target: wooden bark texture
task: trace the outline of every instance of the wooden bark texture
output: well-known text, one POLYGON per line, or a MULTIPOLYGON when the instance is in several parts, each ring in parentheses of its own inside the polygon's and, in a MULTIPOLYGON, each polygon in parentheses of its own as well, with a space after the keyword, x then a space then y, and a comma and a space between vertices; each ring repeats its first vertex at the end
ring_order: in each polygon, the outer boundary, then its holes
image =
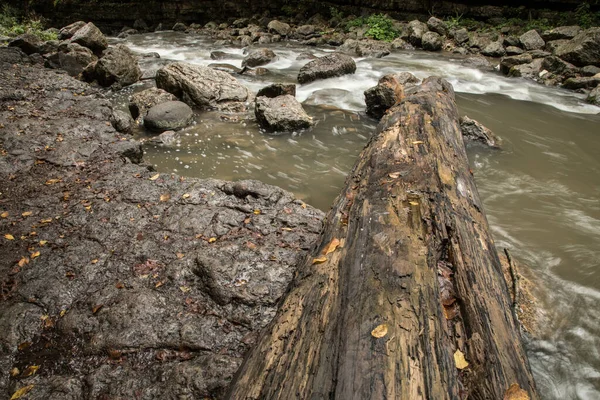
POLYGON ((387 113, 347 179, 345 187, 329 212, 321 239, 310 258, 300 265, 296 276, 273 321, 265 330, 239 370, 228 395, 228 399, 495 399, 538 398, 518 327, 511 312, 511 304, 495 248, 469 166, 460 130, 452 86, 441 78, 427 78, 420 86, 405 90, 404 99, 387 113))

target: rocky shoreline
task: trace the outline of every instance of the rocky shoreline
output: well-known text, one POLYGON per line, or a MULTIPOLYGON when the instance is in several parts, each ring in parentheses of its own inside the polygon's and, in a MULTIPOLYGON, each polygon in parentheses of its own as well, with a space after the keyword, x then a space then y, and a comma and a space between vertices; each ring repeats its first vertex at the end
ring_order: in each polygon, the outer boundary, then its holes
POLYGON ((323 213, 301 202, 283 190, 254 181, 230 182, 181 178, 170 174, 158 174, 142 162, 140 144, 112 128, 113 108, 100 91, 60 72, 36 66, 36 59, 12 48, 0 48, 0 182, 0 241, 0 397, 9 398, 15 393, 27 393, 27 399, 212 398, 222 394, 260 328, 268 322, 294 273, 295 264, 312 247, 321 229, 323 213))

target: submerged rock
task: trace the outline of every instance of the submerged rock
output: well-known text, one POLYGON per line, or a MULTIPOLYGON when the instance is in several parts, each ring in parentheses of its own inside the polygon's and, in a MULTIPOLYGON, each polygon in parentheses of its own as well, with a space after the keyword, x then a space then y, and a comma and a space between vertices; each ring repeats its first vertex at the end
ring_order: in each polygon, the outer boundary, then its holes
POLYGON ((156 74, 156 81, 157 87, 166 90, 189 104, 198 106, 202 108, 235 111, 242 111, 246 109, 245 103, 249 96, 249 91, 228 73, 211 68, 180 62, 176 62, 158 70, 156 74))
POLYGON ((418 78, 408 72, 403 72, 398 74, 389 74, 382 77, 376 86, 366 90, 364 93, 366 106, 366 113, 370 116, 377 119, 381 119, 387 110, 393 106, 398 102, 402 100, 405 86, 409 85, 413 85, 419 82, 418 78))
POLYGON ((500 139, 489 129, 477 121, 466 116, 460 117, 460 124, 461 132, 465 141, 476 142, 492 148, 500 148, 500 139))
POLYGON ((168 101, 151 107, 144 118, 144 126, 149 129, 155 131, 177 130, 188 126, 193 117, 193 111, 188 105, 180 101, 168 101))
POLYGON ((130 98, 128 107, 133 118, 138 120, 138 117, 144 117, 149 109, 159 104, 177 100, 176 96, 160 88, 150 88, 134 94, 130 98))
POLYGON ((356 63, 350 56, 340 53, 334 53, 318 58, 309 62, 300 69, 298 76, 298 82, 302 84, 311 82, 320 79, 325 79, 349 74, 353 74, 356 70, 356 63))
POLYGON ((304 110, 301 104, 292 95, 284 95, 272 98, 262 96, 256 98, 255 109, 255 115, 261 127, 272 132, 291 132, 309 128, 312 124, 312 119, 304 110))
POLYGON ((296 93, 296 84, 286 84, 276 83, 265 87, 261 89, 257 92, 256 97, 260 97, 263 96, 267 97, 272 98, 284 95, 290 95, 295 97, 296 93))

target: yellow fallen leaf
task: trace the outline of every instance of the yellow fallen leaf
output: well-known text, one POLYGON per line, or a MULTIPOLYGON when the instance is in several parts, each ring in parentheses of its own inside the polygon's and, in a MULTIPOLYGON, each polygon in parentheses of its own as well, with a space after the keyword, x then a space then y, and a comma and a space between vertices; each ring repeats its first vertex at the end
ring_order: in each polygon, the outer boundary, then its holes
POLYGON ((14 240, 14 236, 10 234, 5 234, 4 237, 8 240, 14 240))
POLYGON ((340 240, 336 238, 333 238, 331 242, 326 246, 324 250, 324 254, 325 256, 335 251, 340 244, 340 240))
POLYGON ((190 197, 190 194, 188 193, 186 193, 182 195, 182 198, 186 199, 190 197))
POLYGON ((211 237, 208 241, 210 243, 216 242, 217 239, 215 237, 211 237))
POLYGON ((282 228, 283 231, 292 231, 292 229, 287 227, 282 228))
POLYGON ((36 365, 32 365, 28 367, 27 368, 23 373, 23 377, 26 377, 34 375, 36 372, 40 367, 41 366, 36 365))
POLYGON ((40 252, 38 251, 35 252, 31 254, 31 259, 34 259, 40 256, 40 252))
POLYGON ((47 241, 45 240, 40 240, 39 243, 42 247, 43 246, 47 244, 47 241))
POLYGON ((504 400, 530 400, 528 393, 524 390, 520 388, 519 384, 515 383, 513 383, 505 393, 503 399, 504 400))
POLYGON ((421 141, 414 141, 411 143, 416 144, 422 144, 425 142, 421 141))
POLYGON ((470 365, 469 364, 466 360, 464 355, 458 348, 454 354, 454 359, 456 367, 457 368, 461 370, 466 368, 470 365))
POLYGON ((95 305, 92 309, 92 313, 95 314, 103 307, 103 304, 98 304, 100 305, 95 305))
POLYGON ((23 211, 22 216, 25 217, 32 215, 32 212, 30 211, 26 211, 28 212, 24 212, 23 211))
POLYGON ((155 284, 155 288, 158 288, 162 286, 164 284, 162 283, 164 282, 160 281, 155 284))
POLYGON ((29 260, 30 261, 28 257, 23 257, 19 260, 18 265, 18 266, 22 268, 23 267, 27 264, 29 264, 29 260))
POLYGON ((160 197, 160 201, 163 202, 164 202, 168 201, 171 197, 172 196, 168 193, 164 194, 163 193, 160 197))
POLYGON ((19 369, 15 367, 16 368, 11 369, 11 372, 10 373, 12 377, 15 377, 20 374, 20 370, 19 369))
POLYGON ((64 309, 62 309, 59 314, 60 317, 63 317, 66 313, 67 311, 64 309))
POLYGON ((10 399, 11 400, 15 400, 19 399, 33 389, 34 385, 32 384, 30 384, 19 389, 15 392, 13 394, 10 399))
POLYGON ((400 172, 394 172, 387 175, 389 176, 389 177, 393 179, 397 179, 400 175, 400 172))
POLYGON ((178 259, 182 259, 184 256, 184 254, 182 253, 178 253, 180 252, 176 253, 176 255, 178 259))
POLYGON ((256 215, 257 215, 261 214, 261 210, 257 209, 256 209, 252 212, 256 215))
POLYGON ((161 174, 157 174, 153 175, 153 176, 149 178, 149 180, 154 181, 158 179, 160 175, 161 174))
POLYGON ((301 207, 304 209, 306 209, 307 206, 306 205, 303 201, 301 204, 301 207))
POLYGON ((50 223, 52 222, 52 218, 46 218, 48 219, 43 219, 39 221, 42 223, 50 223))
POLYGON ((8 212, 4 212, 0 214, 0 217, 2 218, 6 218, 10 215, 9 214, 8 212))
POLYGON ((415 206, 419 205, 419 203, 414 201, 410 201, 409 204, 415 206))
POLYGON ((90 261, 92 262, 90 263, 94 264, 98 263, 99 260, 98 259, 94 259, 90 261))
POLYGON ((190 291, 191 289, 189 287, 185 286, 180 286, 179 289, 184 293, 186 293, 190 291))
POLYGON ((46 185, 50 185, 61 182, 61 180, 59 179, 50 179, 45 182, 46 185))
POLYGON ((371 335, 376 338, 381 338, 387 335, 388 331, 388 328, 387 324, 383 324, 379 325, 371 331, 371 335))
POLYGON ((314 260, 313 261, 313 264, 318 264, 323 263, 327 261, 327 257, 323 256, 312 259, 314 260))

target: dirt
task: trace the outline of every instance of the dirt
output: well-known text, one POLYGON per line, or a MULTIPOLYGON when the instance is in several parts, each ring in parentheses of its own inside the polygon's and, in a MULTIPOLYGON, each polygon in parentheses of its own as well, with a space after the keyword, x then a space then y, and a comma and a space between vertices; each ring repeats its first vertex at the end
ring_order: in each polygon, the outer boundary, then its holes
POLYGON ((223 393, 257 334, 274 315, 277 305, 293 276, 296 263, 314 245, 322 226, 323 213, 297 200, 287 191, 255 181, 232 182, 183 178, 172 174, 159 174, 143 163, 141 144, 111 127, 112 107, 102 92, 64 74, 34 65, 28 57, 12 49, 0 48, 0 397, 7 398, 22 388, 27 392, 21 399, 168 399, 217 398, 223 393))

